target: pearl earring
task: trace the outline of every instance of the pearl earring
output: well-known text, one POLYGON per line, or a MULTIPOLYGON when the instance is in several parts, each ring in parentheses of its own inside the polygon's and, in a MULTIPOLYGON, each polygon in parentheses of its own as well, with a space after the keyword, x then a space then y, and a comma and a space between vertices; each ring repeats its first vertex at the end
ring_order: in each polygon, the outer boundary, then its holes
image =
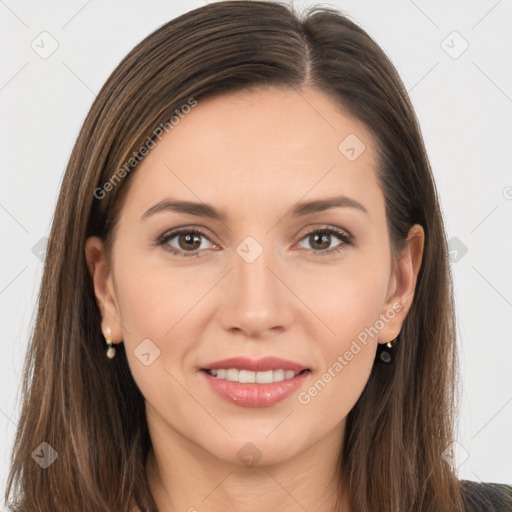
POLYGON ((108 325, 105 329, 105 337, 107 344, 108 348, 107 349, 106 354, 109 359, 112 359, 116 354, 116 348, 113 346, 111 338, 111 329, 108 325))

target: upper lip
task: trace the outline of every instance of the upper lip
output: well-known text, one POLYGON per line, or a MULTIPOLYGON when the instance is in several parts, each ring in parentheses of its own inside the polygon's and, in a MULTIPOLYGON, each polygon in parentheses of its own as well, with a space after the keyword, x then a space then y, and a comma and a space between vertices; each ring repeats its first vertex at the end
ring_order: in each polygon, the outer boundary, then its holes
POLYGON ((234 357, 232 358, 224 359, 207 364, 201 369, 227 369, 234 368, 242 370, 259 371, 265 371, 281 369, 286 370, 291 370, 298 373, 309 368, 299 363, 275 357, 266 357, 256 360, 245 357, 234 357))

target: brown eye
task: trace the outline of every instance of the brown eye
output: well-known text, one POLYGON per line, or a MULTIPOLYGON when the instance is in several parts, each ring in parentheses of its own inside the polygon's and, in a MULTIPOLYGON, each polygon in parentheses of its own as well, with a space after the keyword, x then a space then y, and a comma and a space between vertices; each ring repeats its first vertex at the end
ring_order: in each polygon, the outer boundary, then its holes
POLYGON ((177 235, 178 243, 181 249, 186 250, 196 250, 200 247, 201 243, 200 236, 193 234, 188 233, 184 234, 177 235))
POLYGON ((339 252, 354 244, 353 237, 346 232, 338 228, 330 227, 324 227, 326 228, 316 229, 311 231, 304 236, 301 240, 307 240, 310 246, 310 250, 316 255, 328 255, 339 252), (337 238, 341 243, 334 247, 330 248, 332 241, 337 238))
POLYGON ((331 239, 331 235, 325 233, 321 234, 317 233, 313 233, 315 234, 309 235, 309 240, 312 247, 320 250, 324 250, 329 248, 331 239))
POLYGON ((172 231, 163 235, 157 240, 157 244, 163 246, 167 250, 173 254, 186 257, 193 256, 199 256, 202 250, 201 245, 205 238, 213 247, 206 234, 199 230, 195 229, 183 229, 172 231), (177 246, 170 243, 173 239, 177 239, 177 246))

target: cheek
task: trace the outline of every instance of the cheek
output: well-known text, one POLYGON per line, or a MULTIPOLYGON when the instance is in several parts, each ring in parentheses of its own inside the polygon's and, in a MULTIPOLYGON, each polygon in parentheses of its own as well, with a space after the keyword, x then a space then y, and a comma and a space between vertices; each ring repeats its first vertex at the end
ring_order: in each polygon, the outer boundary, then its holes
POLYGON ((196 349, 196 344, 201 336, 201 326, 205 318, 204 308, 207 301, 201 300, 208 292, 218 278, 213 272, 200 274, 192 267, 171 268, 161 262, 155 263, 147 254, 136 257, 132 248, 127 254, 131 254, 130 258, 119 258, 116 267, 116 291, 121 320, 124 333, 124 345, 131 372, 138 387, 147 400, 159 410, 165 410, 169 403, 190 402, 190 397, 184 394, 178 382, 183 382, 184 365, 189 369, 189 360, 196 349))
POLYGON ((336 426, 347 415, 357 402, 370 376, 375 357, 378 336, 373 329, 381 311, 382 303, 380 290, 373 289, 372 293, 360 287, 347 285, 342 292, 335 295, 337 299, 325 304, 324 317, 329 319, 329 325, 335 334, 316 337, 318 351, 322 359, 321 365, 313 375, 309 384, 297 397, 298 402, 304 409, 303 421, 307 422, 321 415, 323 424, 319 427, 324 434, 336 426))
POLYGON ((318 351, 322 358, 322 366, 317 372, 309 387, 298 397, 299 403, 325 414, 326 425, 333 425, 347 415, 357 401, 367 382, 373 366, 378 338, 379 315, 385 302, 389 278, 386 261, 369 260, 361 257, 359 261, 341 268, 336 272, 316 283, 324 286, 311 286, 308 296, 308 303, 325 325, 319 324, 315 338, 318 351))
POLYGON ((389 281, 388 262, 383 258, 381 262, 374 258, 370 258, 361 253, 355 254, 341 262, 337 267, 331 266, 323 268, 319 268, 314 271, 302 269, 302 275, 314 276, 305 281, 300 285, 298 279, 295 285, 295 289, 300 289, 300 296, 305 297, 305 301, 312 312, 320 319, 318 331, 322 330, 322 336, 315 336, 315 340, 322 340, 324 353, 332 359, 334 353, 346 349, 346 345, 361 332, 375 324, 386 300, 389 281))
POLYGON ((161 344, 163 340, 173 337, 175 332, 179 330, 182 324, 190 323, 190 317, 194 315, 195 306, 211 285, 209 280, 195 277, 190 269, 182 268, 171 269, 163 263, 155 264, 147 254, 119 261, 116 274, 118 302, 119 307, 127 342, 134 346, 145 338, 154 338, 155 342, 161 344))
MULTIPOLYGON (((130 369, 142 393, 147 397, 153 395, 163 381, 171 378, 164 370, 171 367, 168 360, 170 351, 165 348, 163 340, 172 335, 181 325, 177 321, 187 313, 185 307, 188 301, 185 297, 181 286, 163 277, 163 269, 148 266, 144 259, 135 257, 132 249, 130 258, 120 258, 116 267, 116 295, 123 332, 123 341, 130 369)), ((181 359, 179 343, 175 343, 171 352, 174 359, 181 359)))
POLYGON ((295 416, 297 422, 305 432, 309 432, 312 441, 319 437, 324 436, 342 422, 353 408, 360 397, 370 376, 374 361, 375 353, 374 347, 369 342, 367 345, 359 344, 360 346, 348 344, 347 350, 338 350, 333 352, 333 357, 323 371, 317 373, 306 388, 297 395, 298 407, 300 408, 295 416), (317 418, 321 418, 320 423, 317 418))

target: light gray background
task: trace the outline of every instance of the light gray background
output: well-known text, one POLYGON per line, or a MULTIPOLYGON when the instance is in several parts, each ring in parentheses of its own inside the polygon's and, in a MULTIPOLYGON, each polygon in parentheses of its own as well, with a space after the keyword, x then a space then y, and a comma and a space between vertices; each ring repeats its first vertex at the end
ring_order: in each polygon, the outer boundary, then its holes
MULTIPOLYGON (((512 136, 512 4, 510 0, 435 2, 404 0, 390 2, 342 0, 317 4, 339 8, 366 29, 386 51, 402 76, 417 112, 436 179, 453 253, 453 266, 461 350, 462 388, 459 432, 454 461, 461 479, 512 483, 512 389, 510 320, 512 307, 511 261, 512 175, 510 171, 512 136)), ((69 155, 83 120, 95 96, 116 65, 132 47, 159 26, 188 10, 204 5, 206 1, 74 1, 48 2, 0 0, 0 41, 3 59, 0 71, 0 102, 2 125, 2 154, 0 200, 1 269, 0 280, 1 343, 0 438, 1 475, 3 491, 18 412, 16 401, 22 369, 22 360, 31 329, 42 271, 40 240, 48 235, 57 195, 69 155), (52 38, 59 44, 55 52, 44 60, 30 45, 42 52, 51 48, 52 38)), ((317 2, 295 1, 294 6, 299 9, 317 2)))

